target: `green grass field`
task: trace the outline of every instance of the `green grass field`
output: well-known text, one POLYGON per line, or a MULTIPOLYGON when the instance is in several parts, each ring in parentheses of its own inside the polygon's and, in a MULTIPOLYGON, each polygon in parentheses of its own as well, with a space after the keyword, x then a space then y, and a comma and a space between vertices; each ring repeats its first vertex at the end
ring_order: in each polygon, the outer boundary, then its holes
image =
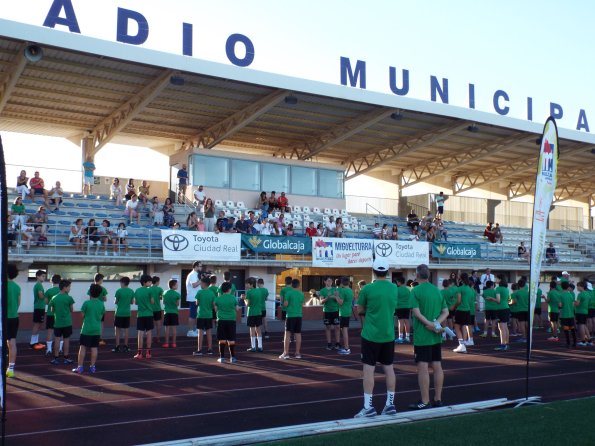
POLYGON ((275 442, 264 443, 268 446, 293 446, 304 445, 311 446, 336 445, 347 446, 369 444, 380 444, 387 445, 407 442, 413 444, 442 446, 468 444, 479 446, 547 445, 551 444, 578 445, 595 445, 595 425, 592 420, 595 413, 595 397, 590 398, 555 402, 537 406, 523 407, 516 409, 507 409, 406 424, 397 424, 374 428, 362 429, 275 442))

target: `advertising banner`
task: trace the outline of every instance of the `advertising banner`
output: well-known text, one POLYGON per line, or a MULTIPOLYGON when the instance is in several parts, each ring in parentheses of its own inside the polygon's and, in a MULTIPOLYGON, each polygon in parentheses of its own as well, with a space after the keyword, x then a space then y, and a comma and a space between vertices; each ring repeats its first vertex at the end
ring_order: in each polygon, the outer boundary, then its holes
POLYGON ((242 247, 256 253, 293 254, 299 255, 306 254, 310 254, 312 250, 312 241, 310 237, 282 236, 275 236, 255 235, 241 234, 241 239, 242 247))
POLYGON ((335 267, 350 268, 371 267, 373 262, 373 254, 374 244, 372 239, 356 239, 332 238, 312 237, 312 266, 317 267, 335 267))
POLYGON ((162 240, 163 256, 164 260, 179 261, 193 261, 197 260, 206 261, 240 261, 241 234, 217 234, 210 232, 180 231, 175 230, 161 230, 162 240))
POLYGON ((467 243, 445 242, 434 242, 432 245, 432 256, 435 258, 464 259, 477 259, 481 257, 481 245, 478 243, 467 243))
POLYGON ((399 267, 404 266, 416 266, 429 263, 429 247, 427 242, 417 241, 404 241, 382 240, 374 240, 374 253, 376 257, 382 257, 386 258, 391 266, 399 267))

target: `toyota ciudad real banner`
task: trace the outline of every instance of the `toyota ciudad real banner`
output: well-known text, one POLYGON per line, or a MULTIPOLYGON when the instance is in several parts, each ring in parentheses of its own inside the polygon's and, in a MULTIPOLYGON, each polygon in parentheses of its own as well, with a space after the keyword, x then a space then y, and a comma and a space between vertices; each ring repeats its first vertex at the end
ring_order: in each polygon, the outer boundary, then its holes
POLYGON ((427 242, 419 241, 404 241, 382 240, 374 240, 374 253, 375 257, 379 257, 386 258, 390 266, 395 267, 416 267, 421 264, 429 264, 429 246, 427 242))
POLYGON ((208 261, 240 261, 241 234, 216 234, 212 232, 180 231, 176 230, 161 230, 163 254, 164 260, 179 261, 193 261, 198 259, 208 261))

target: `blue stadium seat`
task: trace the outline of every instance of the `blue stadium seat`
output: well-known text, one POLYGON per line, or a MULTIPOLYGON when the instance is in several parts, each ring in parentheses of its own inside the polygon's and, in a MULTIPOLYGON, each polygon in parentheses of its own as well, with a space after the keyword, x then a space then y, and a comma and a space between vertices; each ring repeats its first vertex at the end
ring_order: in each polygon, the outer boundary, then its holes
POLYGON ((94 213, 87 212, 83 212, 80 214, 84 217, 86 217, 90 218, 94 217, 94 213))
POLYGON ((68 215, 75 217, 79 217, 81 214, 78 212, 74 211, 72 212, 68 212, 68 215))
POLYGON ((74 203, 70 202, 63 202, 62 205, 64 207, 74 207, 75 205, 74 203))
POLYGON ((77 202, 76 207, 83 208, 89 208, 89 204, 85 203, 78 203, 77 202))

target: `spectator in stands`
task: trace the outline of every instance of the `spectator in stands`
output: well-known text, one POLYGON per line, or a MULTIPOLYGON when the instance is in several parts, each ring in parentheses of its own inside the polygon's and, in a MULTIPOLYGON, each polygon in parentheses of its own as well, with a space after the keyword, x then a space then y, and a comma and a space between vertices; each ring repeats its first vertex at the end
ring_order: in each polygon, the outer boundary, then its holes
POLYGON ((268 211, 266 211, 270 214, 275 210, 279 208, 275 191, 272 191, 269 197, 268 202, 268 211))
POLYGON ((285 217, 284 213, 280 213, 279 217, 274 220, 279 224, 280 229, 284 229, 286 225, 285 222, 285 217))
POLYGON ((21 242, 26 242, 25 253, 29 253, 31 242, 34 236, 34 228, 33 223, 31 218, 28 218, 25 224, 21 226, 20 231, 21 242))
POLYGON ((399 239, 398 232, 398 228, 396 224, 394 224, 392 228, 391 235, 391 240, 397 240, 399 239))
POLYGON ((208 233, 214 231, 215 227, 215 207, 213 202, 211 198, 206 198, 204 209, 204 219, 205 229, 208 233))
POLYGON ((292 223, 288 224, 287 228, 285 231, 285 235, 288 236, 294 236, 295 234, 294 227, 292 223))
POLYGON ((188 180, 188 175, 187 168, 186 164, 183 164, 181 169, 177 172, 178 186, 178 203, 183 204, 185 200, 188 180))
POLYGON ((91 157, 87 157, 83 164, 84 176, 84 183, 83 194, 88 195, 92 193, 92 188, 94 181, 94 172, 96 168, 91 157))
POLYGON ((517 256, 521 259, 527 260, 529 256, 529 253, 526 247, 525 246, 523 241, 521 241, 519 246, 517 248, 517 256))
POLYGON ((192 211, 188 216, 186 220, 186 225, 188 230, 198 231, 198 226, 199 220, 196 214, 196 212, 192 211))
POLYGON ((33 201, 35 195, 42 195, 45 203, 48 207, 48 196, 44 181, 40 176, 40 172, 36 171, 33 178, 31 178, 29 182, 30 188, 30 197, 33 201))
POLYGON ((101 226, 98 228, 97 233, 101 238, 101 242, 104 247, 104 255, 107 256, 108 254, 108 249, 110 244, 112 245, 115 253, 116 247, 116 243, 117 241, 112 230, 110 220, 104 219, 101 226))
POLYGON ((388 224, 386 223, 384 223, 381 230, 381 239, 385 240, 389 239, 389 233, 388 224))
POLYGON ((55 186, 50 190, 49 195, 49 200, 50 207, 54 207, 54 211, 59 210, 59 206, 62 204, 63 200, 62 198, 64 194, 60 181, 56 181, 55 186))
POLYGON ((444 227, 444 223, 442 219, 437 217, 434 221, 434 225, 436 229, 436 236, 437 240, 439 240, 444 239, 446 242, 448 239, 448 230, 444 227))
POLYGON ((249 211, 248 215, 249 217, 247 222, 249 226, 248 234, 257 234, 257 230, 253 227, 258 223, 258 220, 254 211, 249 211))
POLYGON ((29 178, 26 176, 26 172, 25 170, 21 170, 20 174, 17 178, 16 189, 17 194, 21 194, 21 198, 24 199, 28 194, 29 196, 30 192, 28 186, 27 187, 29 178))
POLYGON ((262 191, 259 197, 257 205, 257 208, 260 209, 262 214, 268 213, 267 212, 269 207, 269 202, 265 191, 262 191))
POLYGON ((339 238, 343 238, 344 236, 344 225, 341 217, 339 217, 336 219, 335 228, 335 236, 339 238))
POLYGON ((254 226, 258 234, 263 235, 271 235, 272 227, 270 223, 269 222, 267 217, 263 217, 265 218, 261 218, 260 222, 255 225, 254 226))
POLYGON ((248 222, 247 222, 245 214, 241 214, 238 220, 236 221, 235 226, 235 232, 239 233, 246 234, 250 233, 249 230, 248 222))
POLYGON ((21 197, 17 196, 14 201, 11 207, 11 214, 13 217, 13 226, 16 228, 23 227, 26 223, 26 210, 21 197))
POLYGON ((150 218, 153 225, 158 226, 163 225, 163 214, 161 206, 160 206, 158 197, 154 196, 151 201, 151 207, 149 213, 150 218))
POLYGON ((281 194, 277 201, 278 206, 281 212, 290 212, 290 209, 288 205, 288 200, 286 196, 285 192, 281 192, 281 194))
POLYGON ((427 231, 426 234, 426 241, 431 243, 435 241, 436 240, 436 236, 435 229, 433 226, 430 226, 427 231))
POLYGON ((124 251, 125 255, 128 255, 128 244, 127 240, 128 234, 125 223, 119 223, 116 233, 116 245, 119 251, 114 250, 114 255, 119 255, 116 253, 121 253, 122 247, 124 247, 124 251))
POLYGON ((130 177, 126 186, 126 192, 125 196, 126 200, 130 200, 134 194, 135 196, 136 194, 136 188, 134 184, 134 180, 130 177))
POLYGON ((311 221, 305 231, 306 236, 310 237, 317 236, 317 231, 314 225, 314 222, 311 221))
POLYGON ((493 231, 493 223, 491 222, 489 222, 484 230, 483 236, 488 238, 489 241, 493 243, 495 243, 495 239, 493 231))
POLYGON ((283 234, 282 230, 280 227, 279 223, 276 221, 275 220, 272 224, 272 226, 271 235, 278 236, 284 235, 283 234))
POLYGON ((40 206, 37 213, 33 215, 32 219, 34 227, 35 232, 39 234, 40 239, 43 237, 45 240, 39 240, 42 241, 47 241, 48 221, 48 216, 46 210, 44 206, 40 206))
POLYGON ((101 244, 101 237, 98 232, 98 229, 95 222, 95 219, 91 218, 88 222, 88 224, 84 232, 86 234, 88 246, 89 246, 89 251, 95 245, 95 255, 97 255, 101 244))
POLYGON ((551 265, 558 262, 559 260, 553 242, 550 242, 548 248, 546 248, 546 263, 550 264, 551 265))
POLYGON ((227 222, 223 224, 223 232, 228 233, 234 233, 236 232, 235 227, 235 217, 231 216, 227 218, 227 222))
POLYGON ((442 216, 444 212, 444 203, 449 197, 444 195, 443 191, 441 191, 435 198, 436 205, 437 209, 437 215, 438 215, 442 216))
POLYGON ((493 229, 493 237, 495 241, 492 243, 499 242, 501 245, 503 242, 503 236, 499 223, 496 223, 494 228, 493 229))
POLYGON ((139 202, 137 197, 134 193, 126 203, 125 210, 125 215, 127 216, 128 224, 132 224, 132 219, 135 218, 138 225, 140 222, 140 213, 138 207, 139 202))
POLYGON ((225 214, 225 211, 221 210, 219 210, 217 218, 215 224, 215 232, 225 232, 225 227, 227 224, 228 220, 225 214))
POLYGON ((175 209, 173 205, 172 200, 168 197, 165 201, 164 205, 162 209, 163 217, 163 222, 164 226, 171 227, 175 224, 175 209))
POLYGON ((431 212, 432 211, 428 211, 426 215, 420 222, 420 228, 424 231, 428 231, 432 225, 434 218, 431 212))
POLYGON ((79 217, 70 228, 69 239, 70 243, 75 246, 75 254, 83 254, 84 251, 85 239, 83 220, 79 217))
POLYGON ((411 209, 410 214, 408 214, 407 219, 407 225, 410 229, 412 233, 418 229, 419 223, 419 219, 417 215, 415 213, 414 209, 411 209))
POLYGON ((204 219, 204 207, 206 199, 206 195, 205 194, 203 185, 200 185, 194 193, 194 203, 198 211, 199 211, 202 215, 204 219))
POLYGON ((110 187, 110 200, 115 200, 116 202, 116 206, 121 206, 122 204, 122 198, 123 194, 122 187, 120 184, 119 178, 114 178, 112 183, 110 187))
POLYGON ((322 237, 325 231, 323 226, 322 223, 318 223, 316 230, 316 235, 320 237, 322 237))
POLYGON ((150 188, 150 184, 143 180, 141 186, 138 187, 138 198, 141 203, 142 203, 143 207, 143 209, 146 209, 146 205, 148 200, 149 200, 150 188))
POLYGON ((333 216, 330 216, 328 221, 325 226, 324 235, 326 237, 335 237, 336 233, 336 223, 333 216))
POLYGON ((181 228, 181 226, 179 222, 175 222, 172 227, 172 230, 180 230, 181 228))
POLYGON ((374 227, 372 230, 372 235, 374 239, 382 239, 382 228, 380 228, 379 224, 377 221, 374 225, 374 227))

